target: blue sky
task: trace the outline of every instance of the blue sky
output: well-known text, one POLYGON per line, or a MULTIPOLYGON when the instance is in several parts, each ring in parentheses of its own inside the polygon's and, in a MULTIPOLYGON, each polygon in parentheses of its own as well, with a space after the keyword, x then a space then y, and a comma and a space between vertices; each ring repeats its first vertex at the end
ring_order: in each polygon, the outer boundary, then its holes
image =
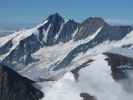
POLYGON ((78 21, 81 21, 90 16, 99 16, 104 18, 114 23, 126 23, 133 24, 133 0, 0 0, 0 23, 34 23, 39 22, 44 19, 44 18, 50 14, 57 12, 59 12, 61 15, 66 17, 67 18, 72 18, 78 21))

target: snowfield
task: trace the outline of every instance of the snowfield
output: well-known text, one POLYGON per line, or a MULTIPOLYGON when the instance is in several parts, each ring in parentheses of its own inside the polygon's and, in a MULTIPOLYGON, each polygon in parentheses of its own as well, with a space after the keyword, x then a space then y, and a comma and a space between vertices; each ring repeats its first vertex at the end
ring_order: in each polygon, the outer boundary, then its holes
POLYGON ((75 81, 74 77, 73 77, 72 73, 69 72, 64 75, 63 78, 62 78, 56 82, 53 82, 53 86, 52 83, 41 83, 42 87, 44 86, 45 87, 41 89, 45 92, 45 96, 42 100, 62 100, 84 100, 80 97, 80 93, 82 93, 84 92, 94 96, 98 99, 96 100, 132 100, 133 97, 132 94, 127 93, 122 89, 121 85, 116 82, 112 79, 111 74, 110 68, 107 63, 103 58, 107 58, 103 55, 99 55, 94 57, 95 61, 90 65, 85 68, 81 69, 79 73, 80 76, 78 81, 75 81), (46 87, 50 87, 48 88, 46 90, 46 87))
POLYGON ((120 46, 127 44, 132 43, 133 37, 128 35, 128 36, 119 41, 111 41, 113 42, 107 41, 89 50, 84 54, 81 54, 74 59, 73 60, 70 68, 74 67, 72 66, 77 66, 81 64, 83 62, 90 58, 94 60, 92 63, 79 71, 79 79, 77 82, 74 78, 73 74, 67 69, 66 73, 62 78, 55 82, 47 82, 41 83, 42 87, 43 87, 42 90, 43 92, 44 90, 45 96, 42 100, 66 100, 75 100, 82 100, 84 99, 80 97, 80 93, 82 93, 84 92, 96 97, 97 99, 98 100, 132 100, 133 97, 132 94, 124 90, 122 86, 112 78, 111 74, 111 70, 109 65, 108 65, 107 61, 105 61, 106 56, 105 56, 101 53, 108 51, 108 52, 117 53, 129 57, 133 55, 129 52, 130 51, 132 52, 131 48, 129 51, 127 50, 129 49, 120 48, 120 46))

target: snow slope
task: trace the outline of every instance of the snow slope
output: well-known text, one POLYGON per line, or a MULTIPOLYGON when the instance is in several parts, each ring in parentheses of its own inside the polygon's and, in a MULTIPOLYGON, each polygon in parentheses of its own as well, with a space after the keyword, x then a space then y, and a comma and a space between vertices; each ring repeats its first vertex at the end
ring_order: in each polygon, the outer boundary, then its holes
MULTIPOLYGON (((97 98, 97 100, 132 100, 133 96, 132 95, 133 93, 128 91, 124 90, 122 85, 114 80, 111 75, 111 69, 110 64, 109 66, 106 60, 105 62, 106 55, 105 57, 102 53, 104 52, 111 51, 114 53, 118 53, 122 55, 122 53, 126 54, 123 56, 130 56, 130 52, 124 53, 122 49, 121 53, 113 51, 111 50, 118 50, 119 52, 119 48, 123 45, 130 43, 132 43, 132 39, 133 37, 130 37, 130 40, 124 39, 126 38, 130 35, 127 35, 126 37, 119 41, 107 41, 89 50, 84 54, 81 54, 74 59, 70 65, 68 65, 70 69, 71 68, 77 66, 78 66, 84 62, 88 59, 93 59, 94 61, 89 65, 79 71, 79 79, 80 80, 76 81, 73 75, 70 71, 72 69, 67 70, 63 77, 58 80, 59 81, 53 82, 49 82, 39 83, 42 87, 43 92, 44 90, 45 96, 42 100, 66 100, 75 100, 82 100, 84 99, 80 97, 80 93, 87 93, 97 98)), ((128 50, 127 48, 123 48, 124 50, 128 50)), ((129 52, 131 50, 130 48, 129 52)))
POLYGON ((54 83, 53 82, 53 86, 51 86, 51 83, 49 83, 50 85, 47 84, 46 86, 44 81, 43 85, 41 82, 41 85, 45 86, 42 90, 44 91, 45 95, 44 99, 41 100, 62 100, 70 100, 71 97, 71 100, 84 100, 80 97, 80 93, 82 93, 84 92, 94 96, 98 99, 96 100, 132 100, 133 97, 132 94, 130 94, 126 92, 122 89, 121 85, 114 81, 111 76, 110 73, 111 73, 110 68, 107 63, 103 58, 106 56, 100 55, 94 57, 95 61, 90 65, 85 68, 81 69, 79 73, 80 75, 78 82, 77 80, 76 82, 72 74, 72 73, 69 72, 64 75, 61 79, 54 83), (45 88, 48 85, 48 86, 50 87, 47 89, 45 88))

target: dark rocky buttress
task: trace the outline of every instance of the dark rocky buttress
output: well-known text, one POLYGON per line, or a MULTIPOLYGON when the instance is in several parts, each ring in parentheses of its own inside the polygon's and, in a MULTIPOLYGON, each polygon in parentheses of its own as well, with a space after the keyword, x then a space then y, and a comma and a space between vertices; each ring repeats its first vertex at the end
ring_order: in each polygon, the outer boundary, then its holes
POLYGON ((38 100, 43 97, 43 93, 39 90, 33 86, 33 84, 34 82, 28 79, 21 76, 17 73, 11 69, 6 66, 2 65, 0 65, 0 100, 38 100))

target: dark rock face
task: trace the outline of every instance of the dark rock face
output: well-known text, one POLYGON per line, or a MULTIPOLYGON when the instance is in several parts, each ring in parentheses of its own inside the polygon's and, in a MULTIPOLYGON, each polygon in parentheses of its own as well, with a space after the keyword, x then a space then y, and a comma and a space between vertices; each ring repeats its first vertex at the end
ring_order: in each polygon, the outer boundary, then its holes
POLYGON ((62 29, 60 30, 58 40, 57 41, 67 42, 68 41, 72 39, 73 34, 78 28, 79 24, 73 20, 70 20, 64 24, 62 29))
POLYGON ((93 60, 89 60, 85 62, 73 70, 71 71, 76 81, 78 81, 79 75, 79 71, 83 68, 87 67, 92 61, 93 63, 93 60))
POLYGON ((74 36, 75 40, 78 40, 83 39, 95 33, 98 29, 99 28, 103 26, 108 26, 108 25, 102 18, 98 17, 91 17, 87 19, 80 24, 80 27, 78 32, 75 36, 75 38, 74 36))
POLYGON ((82 99, 85 100, 98 100, 93 96, 92 96, 87 93, 80 93, 80 97, 84 98, 82 99))
POLYGON ((8 41, 7 43, 0 47, 0 55, 7 53, 12 46, 13 46, 12 41, 13 40, 8 41))
POLYGON ((45 20, 49 21, 38 29, 40 34, 42 35, 42 38, 46 37, 44 38, 46 38, 45 45, 52 45, 56 43, 55 37, 58 33, 60 29, 62 24, 64 23, 64 19, 57 13, 56 13, 52 15, 51 15, 45 20), (45 36, 46 34, 46 30, 47 32, 47 36, 45 36))
POLYGON ((126 44, 128 45, 123 45, 122 48, 130 48, 133 44, 126 44))
POLYGON ((21 76, 14 71, 9 68, 6 66, 0 65, 0 100, 38 100, 42 98, 43 97, 43 93, 39 90, 37 89, 32 85, 34 82, 28 79, 21 76))
POLYGON ((100 43, 106 40, 119 40, 123 38, 125 36, 130 32, 131 32, 132 28, 131 26, 104 26, 97 36, 95 38, 95 42, 97 39, 97 43, 100 43))
MULTIPOLYGON (((25 39, 20 41, 19 45, 15 48, 13 49, 15 50, 11 50, 13 51, 6 57, 5 58, 2 62, 4 64, 10 66, 14 69, 17 70, 21 70, 22 66, 20 69, 19 67, 17 68, 13 66, 17 66, 15 65, 19 63, 20 64, 26 65, 33 61, 32 56, 31 58, 31 54, 38 50, 39 48, 43 46, 36 36, 33 34, 29 37, 25 38, 25 39), (12 63, 13 62, 15 63, 12 63)), ((11 45, 9 44, 13 42, 11 42, 10 41, 8 45, 11 45)))
POLYGON ((128 74, 125 72, 128 70, 133 70, 133 59, 131 58, 126 57, 118 54, 108 53, 109 52, 105 53, 103 53, 109 57, 105 59, 109 62, 108 63, 111 67, 112 72, 112 76, 115 80, 119 80, 126 79, 128 78, 128 74))

